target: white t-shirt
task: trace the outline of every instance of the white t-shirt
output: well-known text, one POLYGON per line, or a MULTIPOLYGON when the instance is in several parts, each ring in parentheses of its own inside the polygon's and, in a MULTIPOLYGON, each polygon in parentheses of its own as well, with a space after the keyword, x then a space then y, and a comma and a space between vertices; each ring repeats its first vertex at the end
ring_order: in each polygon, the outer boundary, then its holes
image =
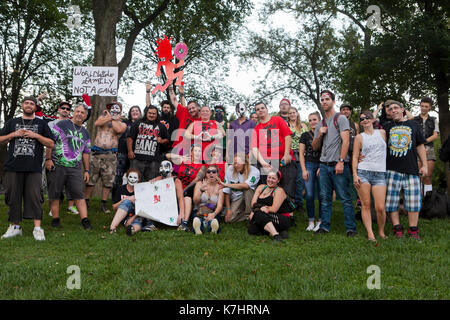
MULTIPOLYGON (((260 173, 258 169, 254 166, 250 166, 250 171, 247 180, 244 180, 244 175, 239 173, 234 177, 233 174, 233 167, 231 164, 227 169, 225 175, 225 184, 233 184, 246 183, 251 189, 255 190, 260 179, 260 173)), ((223 191, 225 193, 230 194, 230 201, 234 201, 242 197, 244 191, 228 188, 224 188, 223 191)))

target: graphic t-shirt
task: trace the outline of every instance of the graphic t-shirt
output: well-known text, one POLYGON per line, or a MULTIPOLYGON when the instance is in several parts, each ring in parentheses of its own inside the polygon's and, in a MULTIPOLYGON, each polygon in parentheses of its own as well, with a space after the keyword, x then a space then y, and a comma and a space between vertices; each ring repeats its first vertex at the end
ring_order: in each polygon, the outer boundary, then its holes
POLYGON ((123 120, 123 121, 127 126, 127 127, 124 133, 120 136, 118 144, 118 153, 124 154, 128 154, 127 145, 127 136, 129 135, 130 129, 133 124, 134 123, 127 119, 123 120))
MULTIPOLYGON (((21 172, 42 172, 42 165, 44 150, 44 146, 36 139, 21 137, 23 138, 14 138, 9 143, 4 165, 4 171, 21 172)), ((54 139, 53 135, 48 125, 44 120, 37 118, 26 120, 21 117, 17 117, 8 121, 0 133, 3 136, 21 129, 29 130, 41 135, 46 138, 54 139)))
MULTIPOLYGON (((248 176, 245 181, 244 175, 238 172, 235 177, 233 174, 233 166, 229 166, 226 171, 225 180, 225 184, 233 184, 246 183, 253 190, 255 190, 257 186, 260 179, 260 172, 255 166, 250 166, 250 171, 248 176)), ((228 188, 224 188, 223 191, 225 193, 230 194, 231 201, 235 201, 243 196, 243 191, 235 189, 228 188)))
MULTIPOLYGON (((112 201, 113 204, 117 203, 126 198, 134 195, 134 192, 129 192, 125 183, 124 185, 122 185, 118 188, 113 196, 112 201)), ((135 212, 131 212, 127 214, 127 216, 123 219, 125 220, 135 215, 135 212)))
POLYGON ((65 167, 77 168, 81 168, 82 156, 83 153, 90 153, 91 143, 89 133, 84 127, 75 125, 71 120, 56 120, 48 123, 48 124, 55 138, 55 144, 52 153, 52 159, 55 164, 65 167))
POLYGON ((129 136, 133 141, 133 151, 137 160, 146 161, 161 161, 162 157, 161 150, 161 144, 157 142, 157 138, 160 137, 163 139, 169 139, 167 128, 162 124, 158 121, 147 123, 142 120, 139 120, 131 127, 129 136))
POLYGON ((186 164, 183 161, 179 167, 177 175, 178 179, 182 182, 183 188, 184 189, 195 179, 199 171, 203 165, 202 163, 198 164, 194 163, 186 164))
MULTIPOLYGON (((258 148, 261 154, 264 159, 282 159, 284 155, 285 143, 285 137, 293 134, 292 133, 285 121, 281 117, 277 116, 272 116, 268 122, 264 123, 260 122, 256 126, 252 136, 251 143, 252 148, 258 148)), ((291 156, 293 156, 292 148, 291 150, 291 156)))
POLYGON ((312 130, 311 131, 303 133, 300 138, 300 143, 304 144, 305 146, 305 153, 304 151, 305 162, 319 162, 320 160, 320 154, 321 154, 320 150, 318 151, 314 151, 312 147, 313 135, 314 134, 312 130))
POLYGON ((178 104, 176 111, 176 118, 178 119, 179 123, 179 128, 175 142, 173 143, 173 147, 175 146, 183 140, 184 132, 190 124, 196 120, 202 120, 198 117, 196 118, 192 118, 189 113, 187 107, 185 107, 180 104, 178 104))
MULTIPOLYGON (((194 121, 193 128, 192 132, 194 136, 198 136, 208 132, 210 136, 217 135, 218 131, 217 126, 217 122, 214 120, 207 121, 194 121)), ((202 141, 202 151, 203 159, 209 160, 210 154, 214 146, 218 144, 220 140, 212 140, 210 141, 202 141)), ((195 139, 191 139, 191 144, 196 143, 195 139)))
POLYGON ((419 174, 417 159, 417 146, 426 142, 426 141, 419 128, 416 122, 411 120, 408 120, 403 122, 392 122, 386 125, 385 129, 388 141, 387 145, 388 149, 386 161, 386 169, 406 174, 417 175, 419 174))

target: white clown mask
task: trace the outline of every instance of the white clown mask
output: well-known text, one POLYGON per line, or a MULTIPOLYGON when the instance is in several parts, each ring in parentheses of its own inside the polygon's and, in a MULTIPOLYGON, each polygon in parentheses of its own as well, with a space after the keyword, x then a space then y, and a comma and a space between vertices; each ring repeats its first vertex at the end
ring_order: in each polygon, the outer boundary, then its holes
POLYGON ((171 162, 166 160, 162 161, 162 162, 160 166, 160 174, 165 178, 170 177, 173 170, 173 167, 171 162))
POLYGON ((237 104, 235 108, 235 111, 239 118, 240 117, 241 117, 245 115, 246 111, 246 106, 241 102, 237 103, 237 104))
POLYGON ((139 181, 139 176, 137 172, 131 172, 128 174, 127 181, 130 186, 132 186, 136 185, 139 181))
POLYGON ((116 115, 121 115, 121 109, 119 105, 115 104, 111 106, 110 111, 111 115, 115 116, 116 115))

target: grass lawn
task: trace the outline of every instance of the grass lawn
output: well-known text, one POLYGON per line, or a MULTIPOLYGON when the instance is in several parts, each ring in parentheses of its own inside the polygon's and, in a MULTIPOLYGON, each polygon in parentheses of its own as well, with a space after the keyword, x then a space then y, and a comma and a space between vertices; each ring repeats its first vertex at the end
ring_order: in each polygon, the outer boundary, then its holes
MULTIPOLYGON (((151 233, 140 233, 132 237, 126 235, 123 227, 114 235, 109 235, 108 229, 112 216, 99 212, 100 201, 93 199, 90 204, 89 217, 93 226, 93 231, 84 231, 78 216, 66 214, 66 202, 61 209, 61 228, 55 229, 50 226, 51 219, 48 215, 48 203, 44 205, 43 226, 47 241, 37 243, 32 236, 32 221, 23 221, 23 237, 0 240, 0 299, 214 299, 265 299, 450 299, 449 269, 450 227, 449 220, 419 220, 422 242, 406 238, 398 240, 393 238, 390 223, 386 228, 389 239, 379 241, 377 245, 368 242, 362 222, 358 221, 358 235, 354 238, 347 238, 344 229, 342 208, 339 202, 335 204, 331 233, 326 235, 314 235, 305 231, 307 223, 306 214, 296 214, 297 227, 291 229, 289 238, 283 243, 275 243, 267 237, 248 236, 245 223, 222 225, 222 233, 215 235, 208 234, 199 236, 167 227, 151 233), (81 274, 81 289, 68 290, 66 284, 68 277, 67 268, 72 265, 79 266, 81 274), (369 265, 378 265, 381 271, 381 289, 368 290, 367 284, 369 265)), ((0 200, 0 234, 4 233, 8 227, 7 210, 2 196, 0 200)), ((407 218, 402 216, 402 223, 407 226, 407 218)))

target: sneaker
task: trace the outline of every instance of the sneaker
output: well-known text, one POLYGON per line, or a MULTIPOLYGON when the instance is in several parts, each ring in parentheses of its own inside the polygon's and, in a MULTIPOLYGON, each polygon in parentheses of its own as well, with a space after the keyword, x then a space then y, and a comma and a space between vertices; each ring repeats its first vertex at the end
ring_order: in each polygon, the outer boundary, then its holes
POLYGON ((52 216, 52 211, 50 210, 48 214, 51 218, 52 216))
POLYGON ((126 228, 126 234, 129 236, 131 236, 135 234, 135 230, 133 226, 134 225, 128 225, 126 228))
POLYGON ((45 239, 44 231, 43 229, 39 227, 35 227, 33 231, 33 235, 35 239, 35 240, 40 241, 44 241, 45 239))
POLYGON ((217 219, 213 219, 211 222, 211 233, 216 234, 217 234, 219 227, 219 223, 217 219))
POLYGON ((356 231, 350 230, 346 232, 348 238, 349 237, 355 237, 357 233, 356 231))
POLYGON ((79 213, 79 212, 76 206, 71 206, 67 208, 67 212, 71 214, 78 215, 79 213))
POLYGON ((411 228, 408 229, 408 234, 409 238, 414 239, 420 241, 421 241, 421 239, 419 235, 419 230, 418 228, 414 230, 411 230, 411 228))
POLYGON ((315 230, 315 234, 326 234, 329 232, 323 229, 319 228, 316 232, 315 230))
POLYGON ((399 225, 394 226, 393 229, 394 236, 397 238, 403 238, 404 234, 403 236, 403 226, 399 224, 399 225))
POLYGON ((196 235, 202 234, 201 227, 201 220, 197 217, 195 217, 193 221, 193 228, 196 235))
POLYGON ((321 221, 317 221, 319 222, 316 222, 316 224, 313 230, 313 232, 315 232, 319 230, 321 223, 321 221))
POLYGON ((89 220, 87 219, 89 218, 85 218, 81 220, 81 223, 84 229, 87 230, 91 230, 92 228, 92 227, 89 220))
POLYGON ((19 226, 14 225, 10 224, 10 225, 5 233, 5 234, 2 235, 1 239, 11 238, 17 236, 22 235, 22 228, 19 226))
POLYGON ((289 235, 288 236, 288 231, 286 230, 284 230, 280 232, 280 235, 282 239, 288 239, 289 235))
POLYGON ((283 239, 280 234, 278 234, 274 236, 273 239, 274 242, 283 242, 283 239))
POLYGON ((112 212, 106 207, 106 204, 102 202, 101 205, 101 209, 103 213, 108 214, 112 212))
POLYGON ((55 228, 60 227, 61 227, 60 220, 60 218, 53 218, 51 224, 51 226, 55 228))
POLYGON ((177 229, 177 230, 182 231, 189 231, 189 229, 187 221, 182 220, 180 224, 177 229))
POLYGON ((314 222, 309 222, 309 224, 307 228, 306 227, 306 231, 313 231, 315 227, 314 224, 314 222))
POLYGON ((158 230, 154 224, 151 221, 147 223, 142 229, 142 231, 147 232, 156 231, 158 230))

